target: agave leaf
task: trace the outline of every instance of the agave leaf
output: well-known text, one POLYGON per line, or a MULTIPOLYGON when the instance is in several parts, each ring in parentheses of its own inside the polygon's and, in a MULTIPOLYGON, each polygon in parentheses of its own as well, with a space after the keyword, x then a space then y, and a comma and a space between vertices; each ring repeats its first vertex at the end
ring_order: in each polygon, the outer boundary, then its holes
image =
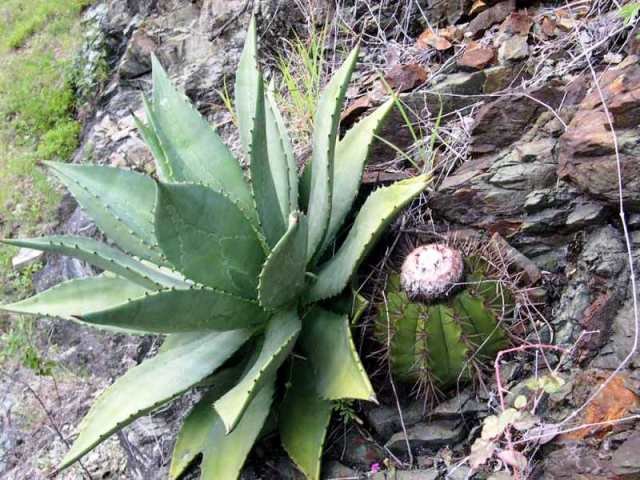
POLYGON ((472 343, 480 347, 475 354, 482 357, 493 357, 502 349, 508 345, 507 337, 503 329, 498 327, 498 321, 493 311, 487 308, 482 298, 472 296, 468 291, 464 290, 454 297, 453 302, 456 311, 460 316, 459 321, 466 336, 472 343))
POLYGON ((255 220, 255 212, 249 188, 240 165, 213 129, 183 94, 179 93, 171 83, 168 76, 155 56, 153 56, 153 102, 147 114, 165 155, 158 160, 159 171, 165 181, 182 182, 201 182, 215 189, 226 193, 247 215, 250 219, 255 220))
POLYGON ((302 362, 296 362, 293 368, 291 380, 280 407, 279 428, 282 443, 289 456, 309 480, 320 480, 321 458, 325 439, 332 411, 332 402, 319 397, 314 388, 315 379, 312 368, 302 362))
POLYGON ((147 96, 148 95, 142 94, 143 104, 146 117, 149 123, 145 124, 134 114, 133 116, 136 127, 139 131, 144 141, 149 148, 155 161, 156 171, 159 178, 167 181, 171 176, 169 163, 164 150, 157 135, 158 127, 153 125, 154 115, 151 104, 147 96))
POLYGON ((282 218, 288 218, 290 213, 291 195, 288 154, 285 151, 285 140, 282 135, 274 109, 278 107, 272 100, 272 99, 267 92, 264 96, 265 100, 265 126, 267 142, 267 159, 269 163, 269 169, 280 208, 282 218))
POLYGON ((235 428, 252 399, 264 384, 265 382, 274 377, 277 370, 290 352, 294 345, 301 327, 301 323, 296 311, 282 311, 274 315, 268 323, 261 352, 253 365, 236 386, 215 402, 214 406, 223 422, 228 433, 235 428))
POLYGON ((266 98, 268 109, 272 114, 276 125, 286 163, 288 174, 289 204, 288 211, 293 212, 299 210, 298 197, 298 183, 297 166, 293 149, 286 125, 283 118, 280 110, 275 100, 274 89, 274 84, 271 82, 266 92, 266 98))
POLYGON ((311 180, 308 210, 309 224, 308 259, 311 259, 324 240, 328 228, 332 206, 334 167, 334 156, 338 132, 339 120, 348 84, 356 62, 359 49, 356 47, 349 55, 345 62, 334 75, 320 96, 314 119, 314 128, 312 141, 311 180))
POLYGON ((233 432, 226 434, 223 423, 211 405, 218 395, 219 391, 209 392, 194 408, 185 421, 176 442, 169 478, 173 480, 177 479, 198 454, 202 452, 201 479, 224 479, 233 480, 238 478, 247 456, 260 433, 269 413, 274 393, 274 377, 267 384, 256 394, 233 432))
MULTIPOLYGON (((141 296, 148 291, 139 285, 107 273, 96 277, 70 280, 59 284, 43 292, 21 301, 15 303, 0 306, 0 310, 18 313, 60 317, 69 320, 74 320, 83 315, 98 310, 103 310, 127 302, 129 298, 141 296)), ((130 333, 140 333, 122 328, 116 330, 130 333)))
POLYGON ((289 220, 289 229, 276 245, 264 264, 260 276, 258 290, 260 303, 264 308, 273 310, 294 302, 299 296, 305 287, 306 252, 307 232, 307 218, 300 212, 293 212, 289 220))
POLYGON ((193 287, 187 290, 164 290, 148 293, 111 308, 78 315, 77 320, 96 325, 109 326, 149 333, 180 333, 205 330, 223 331, 256 326, 262 324, 268 317, 255 301, 249 300, 223 292, 204 287, 193 287))
POLYGON ((248 298, 256 298, 257 280, 264 258, 262 246, 251 223, 246 219, 240 210, 226 195, 201 185, 189 184, 159 184, 156 214, 156 231, 161 249, 171 263, 189 278, 208 286, 248 298))
POLYGON ((284 199, 288 193, 288 169, 284 158, 270 158, 271 153, 275 156, 281 141, 277 137, 277 126, 273 117, 268 114, 265 104, 264 85, 256 60, 257 48, 255 19, 252 18, 236 75, 235 102, 240 128, 240 135, 245 151, 250 163, 251 185, 261 225, 269 246, 273 247, 285 232, 287 214, 283 213, 280 197, 284 199))
POLYGON ((302 345, 311 362, 317 379, 317 392, 323 399, 334 400, 349 398, 376 401, 375 395, 367 375, 360 361, 354 345, 347 315, 340 315, 323 309, 319 307, 315 307, 305 316, 301 338, 302 345))
POLYGON ((167 265, 158 248, 153 226, 153 211, 156 194, 155 183, 151 178, 135 172, 106 166, 76 165, 51 162, 44 162, 65 185, 88 215, 94 220, 102 232, 126 252, 159 265, 167 265))
POLYGON ((436 304, 428 308, 428 318, 424 325, 426 336, 426 350, 430 360, 429 365, 438 383, 445 387, 450 387, 457 383, 466 363, 468 350, 461 338, 462 329, 454 319, 453 309, 443 304, 436 304))
POLYGON ((335 255, 318 269, 317 281, 312 286, 308 295, 307 301, 311 302, 331 297, 339 293, 344 289, 352 275, 378 238, 397 213, 409 203, 413 198, 424 190, 428 183, 428 177, 424 175, 401 181, 387 187, 379 188, 368 197, 357 216, 353 225, 344 242, 335 255))
POLYGON ((199 331, 194 331, 182 333, 175 333, 167 335, 164 339, 162 344, 158 350, 159 353, 165 352, 174 348, 179 347, 185 344, 193 341, 200 337, 201 337, 211 332, 204 330, 197 330, 199 331))
POLYGON ((329 226, 320 254, 330 246, 351 209, 359 190, 365 165, 376 134, 382 122, 394 105, 394 100, 390 99, 350 129, 342 140, 336 145, 331 211, 329 226))
POLYGON ((114 273, 123 277, 148 289, 156 289, 169 287, 182 288, 189 288, 191 284, 163 272, 159 269, 149 266, 128 256, 114 248, 88 237, 72 236, 46 236, 30 239, 3 240, 3 243, 26 248, 75 257, 97 267, 114 273))
MULTIPOLYGON (((229 368, 215 373, 209 381, 210 385, 206 393, 195 405, 185 419, 177 436, 173 451, 169 474, 171 480, 178 479, 196 459, 199 454, 203 453, 209 444, 209 437, 211 432, 220 421, 212 406, 214 402, 230 388, 237 379, 240 372, 235 368, 229 368)), ((211 445, 215 446, 220 440, 211 445)))
POLYGON ((116 431, 182 393, 212 373, 226 361, 252 334, 247 330, 234 330, 234 331, 210 333, 194 341, 156 356, 131 369, 100 395, 80 424, 79 435, 70 450, 61 462, 60 469, 66 468, 116 431))

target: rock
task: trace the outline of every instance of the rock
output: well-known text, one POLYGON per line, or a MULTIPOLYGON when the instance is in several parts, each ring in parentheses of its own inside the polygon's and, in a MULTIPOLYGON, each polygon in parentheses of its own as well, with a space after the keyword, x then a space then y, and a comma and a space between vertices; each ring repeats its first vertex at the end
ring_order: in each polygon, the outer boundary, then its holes
POLYGON ((357 429, 351 428, 347 433, 344 439, 337 442, 335 446, 341 454, 340 461, 361 470, 369 471, 372 464, 381 462, 385 457, 383 450, 373 439, 369 438, 357 429))
POLYGON ((501 22, 511 14, 515 10, 516 6, 515 0, 507 0, 496 4, 478 14, 469 24, 466 30, 474 38, 478 36, 493 25, 501 22))
POLYGON ((447 480, 466 480, 472 477, 473 471, 469 466, 465 465, 455 465, 457 466, 450 467, 447 472, 446 477, 447 480))
POLYGON ((512 144, 517 140, 527 131, 546 108, 541 103, 556 109, 562 100, 563 92, 559 89, 548 85, 529 94, 529 96, 507 96, 499 98, 483 106, 477 114, 472 131, 471 151, 478 154, 492 152, 512 144))
POLYGON ((433 422, 421 423, 407 429, 406 439, 404 432, 399 432, 393 435, 385 446, 396 455, 402 456, 407 454, 407 439, 413 452, 419 452, 425 450, 437 449, 446 446, 451 446, 462 440, 465 435, 465 430, 463 425, 459 421, 445 420, 438 420, 433 422))
POLYGON ((339 462, 331 460, 325 463, 322 468, 322 478, 326 480, 331 480, 351 478, 358 478, 358 473, 354 470, 344 465, 339 462))
POLYGON ((459 67, 475 70, 481 70, 485 68, 495 60, 495 50, 490 47, 475 46, 475 47, 465 49, 464 54, 456 61, 459 67))
POLYGON ((11 263, 14 270, 19 271, 23 270, 33 264, 41 260, 44 256, 44 252, 36 250, 25 248, 20 248, 17 254, 12 258, 11 263))
POLYGON ((602 480, 608 480, 612 478, 611 466, 607 458, 599 455, 597 450, 590 446, 580 445, 573 445, 571 446, 547 453, 543 455, 543 462, 544 478, 559 480, 573 480, 577 479, 602 480))
POLYGON ((369 423, 379 437, 384 441, 388 440, 392 435, 402 427, 402 423, 404 422, 405 427, 414 425, 425 417, 425 408, 423 402, 416 400, 402 407, 402 421, 396 407, 385 405, 376 406, 366 411, 365 415, 369 423))
POLYGON ((512 62, 514 61, 521 60, 527 57, 529 53, 528 41, 527 36, 518 35, 514 35, 503 40, 498 49, 498 59, 500 63, 512 62))
MULTIPOLYGON (((574 184, 587 193, 612 205, 616 205, 619 199, 616 150, 607 117, 602 107, 600 98, 595 91, 586 96, 581 103, 578 111, 569 124, 567 130, 560 138, 558 175, 574 184)), ((640 141, 640 104, 638 98, 640 91, 640 64, 625 61, 617 67, 612 68, 603 75, 601 81, 603 94, 609 107, 618 139, 618 149, 623 181, 622 197, 627 207, 633 210, 640 210, 640 167, 637 162, 638 148, 640 141)))
POLYGON ((370 477, 371 480, 437 480, 441 477, 437 469, 433 468, 428 469, 410 470, 398 470, 394 472, 379 472, 370 477))
POLYGON ((627 292, 628 272, 626 266, 626 257, 625 248, 621 234, 611 226, 604 226, 587 236, 584 243, 584 249, 579 256, 575 269, 554 313, 553 322, 556 332, 556 341, 561 344, 572 344, 584 330, 597 332, 584 338, 578 348, 583 356, 591 356, 607 342, 615 314, 623 302, 627 292))
POLYGON ((626 478, 630 475, 636 477, 640 476, 640 457, 637 455, 640 450, 640 433, 635 433, 623 443, 618 448, 613 454, 612 461, 613 471, 616 475, 620 475, 626 478))
POLYGON ((152 36, 143 28, 139 28, 133 34, 128 44, 124 55, 119 65, 118 70, 119 75, 124 79, 132 79, 151 72, 151 56, 158 47, 152 36))
POLYGON ((575 209, 568 215, 565 223, 567 226, 577 230, 586 226, 599 223, 603 218, 605 213, 605 209, 601 204, 593 203, 578 204, 575 209))

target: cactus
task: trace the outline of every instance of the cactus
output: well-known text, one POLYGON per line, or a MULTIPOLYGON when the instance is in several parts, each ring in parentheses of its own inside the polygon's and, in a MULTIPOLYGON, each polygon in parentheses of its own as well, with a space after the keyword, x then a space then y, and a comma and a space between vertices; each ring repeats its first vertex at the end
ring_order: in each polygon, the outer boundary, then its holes
POLYGON ((480 254, 464 257, 459 251, 444 244, 431 244, 416 248, 405 258, 400 274, 389 275, 385 297, 386 301, 379 306, 374 334, 386 349, 394 377, 403 382, 416 383, 425 393, 442 392, 474 377, 480 365, 493 357, 508 344, 506 332, 501 323, 513 307, 513 296, 500 280, 489 275, 489 264, 480 254))
POLYGON ((47 164, 116 247, 89 238, 56 236, 5 241, 10 244, 73 256, 104 270, 98 277, 71 280, 21 302, 0 307, 12 312, 54 316, 118 332, 167 335, 158 355, 133 368, 101 394, 80 425, 78 436, 58 468, 67 468, 116 431, 193 387, 204 391, 202 398, 186 419, 176 441, 169 477, 176 480, 202 454, 202 479, 237 479, 246 457, 271 412, 284 411, 277 422, 284 448, 308 479, 319 479, 321 452, 334 401, 345 399, 376 400, 371 384, 354 348, 349 319, 362 313, 357 295, 346 304, 351 276, 390 220, 427 186, 429 179, 422 175, 371 192, 347 233, 343 225, 356 198, 368 153, 379 126, 394 102, 388 101, 338 139, 339 119, 346 91, 358 54, 356 47, 320 95, 315 121, 310 169, 299 179, 291 144, 271 88, 265 86, 256 61, 257 46, 255 23, 252 19, 237 74, 235 101, 244 153, 249 162, 249 182, 238 161, 207 122, 175 88, 154 56, 152 98, 144 98, 147 122, 135 121, 155 160, 157 178, 106 166, 47 164))

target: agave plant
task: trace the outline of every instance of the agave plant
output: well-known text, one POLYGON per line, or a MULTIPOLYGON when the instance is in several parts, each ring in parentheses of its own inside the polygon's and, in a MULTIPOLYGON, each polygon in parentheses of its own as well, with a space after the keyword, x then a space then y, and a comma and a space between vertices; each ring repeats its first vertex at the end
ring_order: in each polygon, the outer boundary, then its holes
POLYGON ((387 301, 379 307, 375 331, 377 337, 386 349, 392 372, 398 380, 408 383, 416 383, 428 397, 478 376, 484 362, 491 359, 509 343, 503 321, 513 309, 513 295, 502 281, 489 275, 487 261, 480 255, 463 256, 459 250, 443 244, 429 244, 415 249, 405 259, 400 273, 389 276, 385 297, 387 301))
POLYGON ((173 86, 157 60, 153 58, 153 93, 145 102, 147 124, 138 121, 139 128, 155 159, 157 179, 131 171, 103 166, 47 164, 116 247, 85 237, 54 236, 21 240, 6 240, 9 244, 76 257, 106 271, 96 277, 68 281, 24 301, 1 307, 14 312, 55 316, 119 332, 168 335, 158 354, 127 372, 100 395, 80 425, 78 436, 59 467, 66 468, 122 427, 195 386, 205 393, 186 419, 176 441, 169 478, 176 479, 202 454, 202 479, 235 479, 271 412, 286 451, 309 479, 318 479, 323 443, 335 399, 375 400, 373 389, 354 348, 344 296, 352 275, 390 220, 428 185, 424 175, 371 192, 348 231, 342 227, 357 194, 365 162, 377 128, 393 104, 390 100, 357 124, 340 140, 338 136, 339 119, 346 91, 358 53, 356 48, 337 71, 319 98, 312 141, 313 153, 308 174, 299 178, 292 149, 281 114, 258 69, 255 25, 252 19, 236 76, 235 101, 242 145, 249 164, 249 181, 236 159, 207 122, 173 86))

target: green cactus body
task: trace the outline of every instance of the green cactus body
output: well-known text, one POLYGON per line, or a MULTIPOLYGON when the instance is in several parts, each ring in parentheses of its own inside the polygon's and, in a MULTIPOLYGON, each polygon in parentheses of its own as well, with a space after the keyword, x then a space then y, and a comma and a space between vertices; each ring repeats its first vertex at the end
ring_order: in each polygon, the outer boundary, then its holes
POLYGON ((386 302, 380 306, 375 329, 376 338, 386 347, 394 376, 400 381, 408 383, 432 383, 442 391, 472 378, 475 371, 471 366, 475 362, 486 362, 508 345, 506 332, 499 322, 508 314, 512 307, 512 297, 497 280, 487 279, 485 263, 476 257, 465 259, 467 287, 447 297, 426 303, 411 300, 401 287, 399 275, 395 274, 389 278, 386 294, 386 302))

